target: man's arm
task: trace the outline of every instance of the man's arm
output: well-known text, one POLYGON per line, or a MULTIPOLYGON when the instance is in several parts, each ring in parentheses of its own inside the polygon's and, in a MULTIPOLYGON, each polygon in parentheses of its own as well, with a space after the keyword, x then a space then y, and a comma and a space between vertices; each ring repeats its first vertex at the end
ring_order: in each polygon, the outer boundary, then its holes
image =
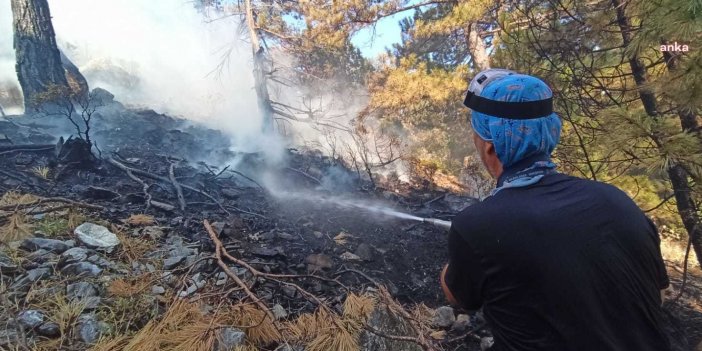
POLYGON ((449 303, 471 310, 476 310, 482 306, 482 291, 484 279, 484 275, 477 254, 458 232, 453 226, 449 233, 449 241, 448 245, 449 257, 449 261, 442 271, 440 277, 442 289, 449 303))

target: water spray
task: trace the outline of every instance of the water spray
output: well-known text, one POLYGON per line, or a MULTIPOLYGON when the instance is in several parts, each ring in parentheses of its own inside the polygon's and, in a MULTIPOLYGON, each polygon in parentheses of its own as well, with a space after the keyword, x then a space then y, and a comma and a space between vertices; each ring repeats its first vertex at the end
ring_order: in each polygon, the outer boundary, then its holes
POLYGON ((434 218, 422 218, 422 222, 431 224, 435 226, 446 230, 450 230, 452 223, 449 221, 442 220, 434 218))

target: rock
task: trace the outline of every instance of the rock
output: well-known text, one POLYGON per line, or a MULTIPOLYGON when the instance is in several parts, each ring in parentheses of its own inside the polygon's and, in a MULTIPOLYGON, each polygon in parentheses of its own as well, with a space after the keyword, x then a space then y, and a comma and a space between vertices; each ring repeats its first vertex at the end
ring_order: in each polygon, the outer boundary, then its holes
POLYGON ((18 277, 12 285, 13 288, 21 290, 28 288, 34 283, 40 280, 47 278, 51 276, 52 272, 50 268, 41 267, 27 271, 24 275, 18 277))
POLYGON ((245 334, 242 330, 235 328, 229 327, 219 329, 219 330, 216 336, 216 340, 214 350, 217 351, 227 351, 232 350, 238 347, 243 345, 245 340, 245 334))
POLYGON ((51 338, 54 338, 60 336, 60 329, 59 325, 53 322, 45 322, 36 329, 36 331, 39 335, 51 338))
POLYGON ((111 190, 105 188, 93 186, 89 186, 82 192, 85 197, 98 200, 109 200, 114 199, 120 196, 119 194, 111 190))
POLYGON ((276 320, 280 320, 286 318, 288 315, 287 311, 284 308, 284 307, 279 304, 275 304, 271 309, 271 311, 273 314, 276 320))
POLYGON ((236 199, 240 197, 241 196, 241 192, 235 189, 229 188, 224 188, 221 190, 221 194, 225 197, 229 199, 236 199))
POLYGON ((470 319, 469 315, 465 314, 459 314, 454 322, 451 327, 451 330, 461 333, 467 330, 470 326, 470 319))
POLYGON ((38 249, 38 250, 31 252, 25 256, 26 259, 24 263, 26 265, 28 261, 37 265, 42 265, 48 262, 56 261, 56 254, 53 253, 44 249, 38 249))
POLYGON ((282 288, 283 292, 287 297, 291 298, 295 298, 296 294, 297 294, 297 290, 293 287, 286 285, 285 284, 282 288))
POLYGON ((0 273, 4 275, 9 275, 17 273, 19 268, 8 256, 1 252, 0 253, 0 273))
POLYGON ((67 285, 66 294, 69 299, 75 299, 80 300, 89 297, 93 297, 98 296, 98 292, 96 288, 93 284, 86 282, 76 282, 78 283, 69 284, 67 285))
POLYGON ((101 267, 109 268, 113 268, 115 267, 115 263, 102 257, 101 255, 96 254, 88 257, 87 260, 88 262, 92 263, 101 267))
POLYGON ((481 337, 480 345, 481 351, 485 351, 490 349, 494 344, 494 338, 492 337, 483 337, 482 339, 481 337))
POLYGON ((61 269, 61 273, 65 275, 71 275, 78 276, 82 275, 95 277, 99 275, 103 270, 96 265, 88 262, 78 262, 70 264, 65 266, 61 269))
POLYGON ((313 234, 317 239, 320 239, 324 237, 324 234, 322 232, 318 231, 314 231, 313 234))
POLYGON ((355 252, 355 254, 363 260, 366 261, 372 261, 374 258, 374 252, 373 248, 369 245, 365 243, 360 243, 362 244, 359 244, 355 252))
POLYGON ((261 247, 257 247, 253 249, 252 248, 251 253, 257 256, 265 258, 271 258, 275 257, 279 255, 284 256, 284 252, 281 248, 277 247, 275 248, 261 247))
POLYGON ((41 311, 37 310, 26 310, 19 313, 17 317, 18 322, 26 329, 30 330, 40 326, 43 322, 44 324, 45 316, 41 311))
POLYGON ((283 232, 280 232, 276 234, 277 237, 284 240, 294 240, 295 238, 296 237, 291 234, 283 232))
POLYGON ((109 253, 113 251, 120 243, 120 242, 116 235, 103 226, 88 222, 86 222, 75 228, 74 232, 78 240, 90 248, 104 250, 109 253))
POLYGON ((102 88, 97 87, 90 91, 90 95, 95 102, 97 106, 102 106, 111 104, 114 100, 114 95, 108 91, 102 88))
POLYGON ((184 256, 173 256, 175 257, 166 258, 168 259, 164 260, 164 264, 163 268, 167 270, 171 270, 179 265, 184 261, 186 257, 184 256))
POLYGON ((152 287, 152 294, 156 295, 160 295, 165 293, 165 288, 164 288, 161 286, 156 285, 152 287))
POLYGON ((456 319, 454 313, 454 309, 449 306, 444 306, 437 308, 434 312, 431 320, 431 324, 436 327, 443 328, 448 328, 454 323, 456 319))
POLYGON ((60 240, 41 238, 29 238, 24 240, 19 247, 27 251, 35 251, 41 249, 58 254, 62 253, 70 248, 66 243, 60 240))
POLYGON ((216 234, 220 235, 224 229, 226 225, 226 223, 225 222, 217 221, 215 222, 213 222, 212 225, 211 225, 214 230, 216 234))
POLYGON ((84 307, 84 311, 94 310, 98 308, 103 300, 98 296, 89 296, 91 297, 86 297, 82 299, 81 298, 81 303, 84 307))
POLYGON ((165 232, 163 227, 155 226, 148 226, 143 228, 141 232, 143 236, 146 236, 152 240, 158 240, 164 237, 165 236, 165 232))
POLYGON ((103 329, 103 325, 99 322, 94 314, 82 314, 78 319, 77 327, 78 335, 79 339, 87 344, 94 344, 100 337, 102 333, 103 329))
POLYGON ((303 346, 294 346, 287 343, 286 343, 277 347, 274 351, 303 351, 305 350, 303 346))
MULTIPOLYGON (((379 304, 374 310, 368 320, 368 325, 384 334, 391 335, 416 336, 414 331, 407 321, 394 315, 386 304, 379 304)), ((359 340, 360 351, 393 351, 397 350, 410 351, 422 351, 421 347, 415 343, 407 341, 391 340, 365 330, 361 332, 359 340)))
POLYGON ((345 252, 339 257, 342 259, 346 261, 361 261, 361 258, 357 255, 354 254, 350 252, 345 252))
POLYGON ((318 271, 324 269, 331 269, 333 266, 333 261, 329 256, 321 254, 310 254, 305 260, 308 265, 308 271, 318 271))
POLYGON ((86 260, 88 256, 88 250, 84 248, 80 247, 74 247, 69 249, 62 253, 59 259, 58 265, 61 267, 71 263, 80 262, 86 260))

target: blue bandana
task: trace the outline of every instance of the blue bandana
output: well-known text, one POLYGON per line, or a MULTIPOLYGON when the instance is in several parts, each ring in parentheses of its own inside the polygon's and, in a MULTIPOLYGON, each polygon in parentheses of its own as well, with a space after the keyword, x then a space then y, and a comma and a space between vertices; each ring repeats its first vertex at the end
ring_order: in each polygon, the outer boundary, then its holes
MULTIPOLYGON (((493 194, 504 188, 530 185, 536 183, 546 174, 555 172, 556 165, 550 160, 550 155, 557 145, 560 138, 561 124, 559 117, 554 113, 545 117, 533 119, 506 119, 488 115, 472 110, 471 121, 473 129, 483 140, 493 143, 497 155, 503 166, 503 174, 498 181, 498 185, 493 194)), ((537 78, 531 76, 519 74, 514 74, 499 78, 487 85, 479 96, 498 101, 513 102, 535 101, 552 97, 552 92, 544 82, 537 78)))

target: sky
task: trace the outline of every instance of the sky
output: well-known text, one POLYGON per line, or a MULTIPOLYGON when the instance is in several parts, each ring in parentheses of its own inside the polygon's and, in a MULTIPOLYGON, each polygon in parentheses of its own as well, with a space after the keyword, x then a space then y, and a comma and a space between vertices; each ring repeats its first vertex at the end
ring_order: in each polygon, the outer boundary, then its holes
POLYGON ((384 53, 386 49, 392 47, 392 44, 401 43, 401 30, 398 22, 404 18, 413 16, 413 11, 407 11, 382 19, 376 24, 375 28, 371 27, 364 28, 353 36, 351 42, 360 49, 363 56, 370 59, 375 57, 379 54, 384 53))

